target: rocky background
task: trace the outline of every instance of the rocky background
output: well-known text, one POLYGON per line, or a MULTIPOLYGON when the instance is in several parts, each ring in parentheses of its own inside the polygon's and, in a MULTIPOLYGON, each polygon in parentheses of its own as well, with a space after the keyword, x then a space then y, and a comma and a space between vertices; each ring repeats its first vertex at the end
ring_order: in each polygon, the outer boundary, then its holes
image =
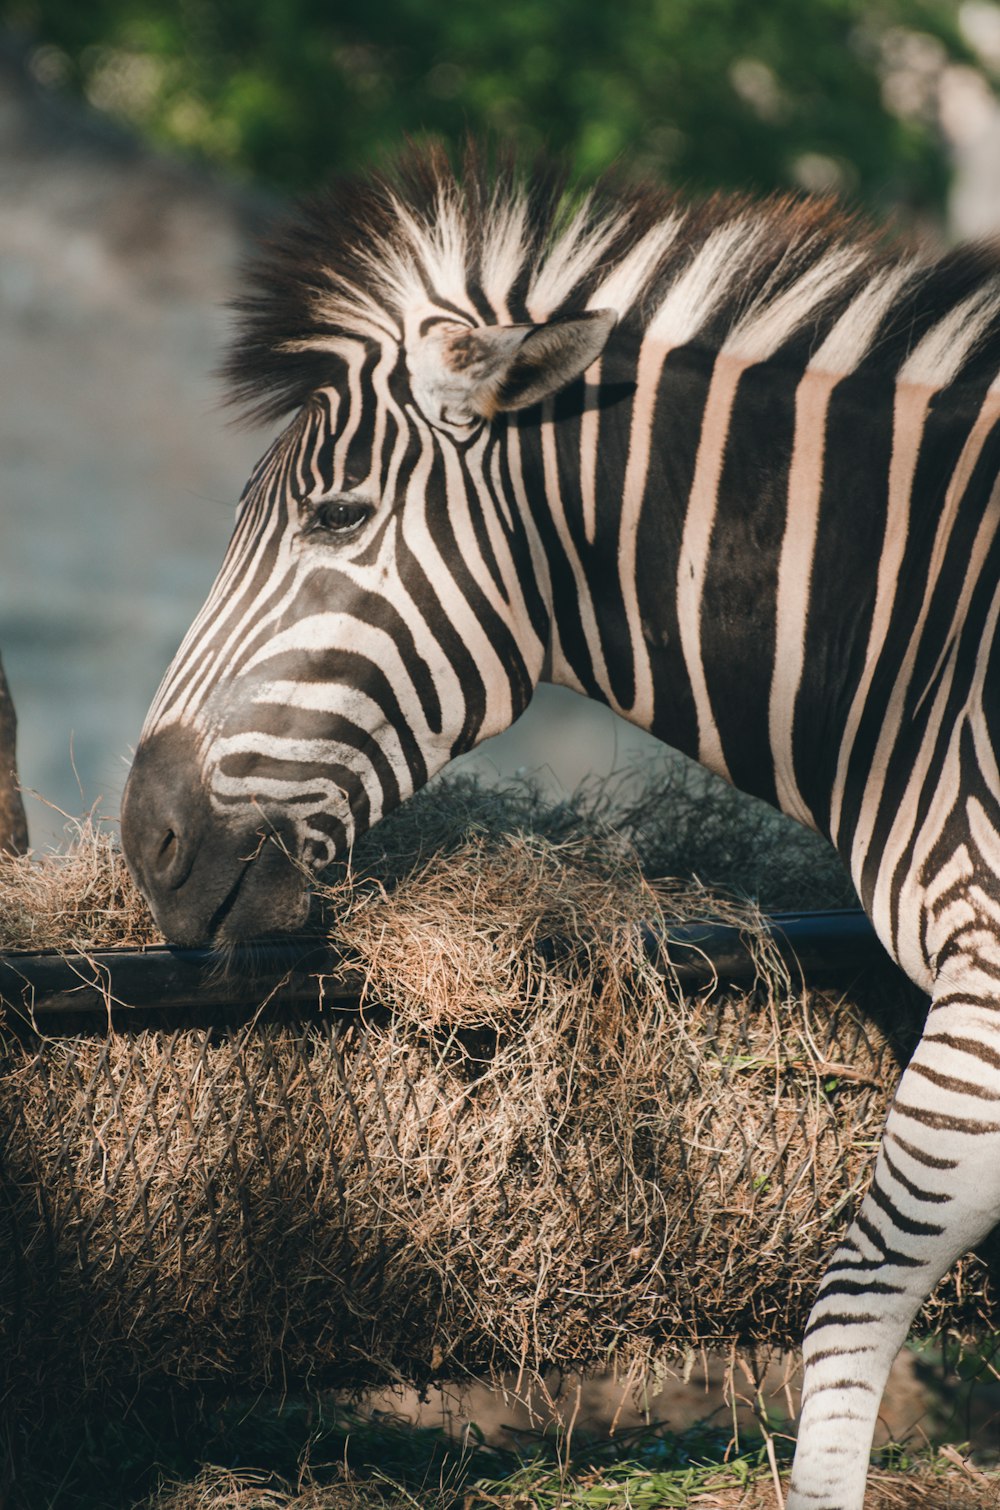
MULTIPOLYGON (((0 640, 19 717, 20 766, 23 785, 68 814, 78 814, 100 798, 104 811, 115 812, 130 751, 158 677, 214 574, 228 535, 232 503, 265 437, 234 432, 220 415, 211 370, 217 361, 235 260, 262 207, 152 155, 112 126, 62 103, 32 80, 17 49, 0 47, 0 640)), ((60 832, 62 817, 31 800, 28 817, 36 846, 60 832)))

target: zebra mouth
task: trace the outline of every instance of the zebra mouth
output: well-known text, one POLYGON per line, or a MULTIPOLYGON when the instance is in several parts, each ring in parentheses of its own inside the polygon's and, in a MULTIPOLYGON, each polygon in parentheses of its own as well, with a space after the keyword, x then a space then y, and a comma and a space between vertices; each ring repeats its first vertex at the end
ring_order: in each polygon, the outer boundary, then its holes
POLYGON ((235 907, 253 862, 252 857, 244 863, 229 893, 226 895, 207 925, 207 931, 210 939, 214 939, 222 936, 225 923, 235 907))
POLYGON ((280 842, 265 839, 254 855, 242 861, 236 879, 207 922, 207 934, 213 942, 229 944, 264 935, 292 931, 307 919, 311 897, 310 877, 305 867, 297 863, 280 842))

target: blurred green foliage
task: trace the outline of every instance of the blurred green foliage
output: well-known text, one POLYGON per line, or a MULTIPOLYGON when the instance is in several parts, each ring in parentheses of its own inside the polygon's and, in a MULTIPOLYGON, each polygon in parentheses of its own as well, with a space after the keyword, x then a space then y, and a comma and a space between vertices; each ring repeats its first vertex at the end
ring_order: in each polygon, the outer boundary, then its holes
POLYGON ((458 142, 470 128, 531 148, 544 144, 567 153, 588 173, 618 158, 692 188, 722 186, 835 188, 871 205, 902 204, 919 213, 941 205, 949 166, 937 119, 933 82, 950 61, 970 62, 953 0, 40 0, 0 0, 0 13, 32 42, 37 76, 81 90, 98 106, 124 118, 165 147, 187 151, 280 188, 302 189, 425 131, 458 142))

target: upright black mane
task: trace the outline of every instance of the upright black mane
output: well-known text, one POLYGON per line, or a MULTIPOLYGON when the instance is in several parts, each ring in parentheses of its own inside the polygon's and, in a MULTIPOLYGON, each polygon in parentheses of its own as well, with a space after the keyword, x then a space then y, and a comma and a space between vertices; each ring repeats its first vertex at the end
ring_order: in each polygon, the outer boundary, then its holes
POLYGON ((739 274, 705 291, 712 302, 698 331, 702 343, 720 344, 770 311, 792 323, 779 301, 812 272, 817 294, 794 328, 804 357, 872 280, 896 271, 899 292, 881 318, 871 356, 892 371, 927 330, 966 301, 992 306, 975 343, 979 351, 997 335, 999 257, 993 245, 973 245, 936 258, 900 248, 832 201, 782 194, 759 200, 746 195, 720 194, 693 204, 655 184, 629 182, 619 173, 606 174, 588 189, 572 183, 564 167, 542 158, 528 164, 470 147, 457 168, 442 147, 410 149, 384 170, 335 181, 323 192, 303 201, 245 268, 245 292, 234 304, 239 321, 224 372, 232 401, 254 420, 273 421, 298 408, 331 376, 331 352, 339 341, 376 338, 401 341, 408 305, 421 302, 456 311, 464 319, 483 324, 545 318, 581 309, 617 270, 625 293, 619 318, 647 326, 673 284, 718 246, 718 234, 732 226, 739 274), (544 311, 532 308, 531 290, 545 277, 544 311))

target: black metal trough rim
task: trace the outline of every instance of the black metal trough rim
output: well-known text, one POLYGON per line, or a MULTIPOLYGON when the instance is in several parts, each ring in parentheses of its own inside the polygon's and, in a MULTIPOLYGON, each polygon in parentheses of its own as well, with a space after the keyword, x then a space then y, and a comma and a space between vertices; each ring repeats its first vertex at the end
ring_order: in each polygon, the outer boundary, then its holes
MULTIPOLYGON (((58 950, 0 954, 0 1005, 22 1017, 54 1019, 60 1014, 159 1009, 247 1007, 270 999, 283 1005, 358 1005, 363 991, 363 978, 325 938, 295 937, 261 942, 231 951, 222 970, 218 954, 211 949, 158 946, 108 949, 76 954, 58 950)), ((887 957, 869 920, 859 908, 775 913, 762 918, 763 927, 795 979, 847 984, 887 957)), ((647 927, 644 940, 651 959, 684 987, 700 988, 751 983, 757 974, 752 940, 740 927, 707 921, 670 926, 661 933, 647 927)))

